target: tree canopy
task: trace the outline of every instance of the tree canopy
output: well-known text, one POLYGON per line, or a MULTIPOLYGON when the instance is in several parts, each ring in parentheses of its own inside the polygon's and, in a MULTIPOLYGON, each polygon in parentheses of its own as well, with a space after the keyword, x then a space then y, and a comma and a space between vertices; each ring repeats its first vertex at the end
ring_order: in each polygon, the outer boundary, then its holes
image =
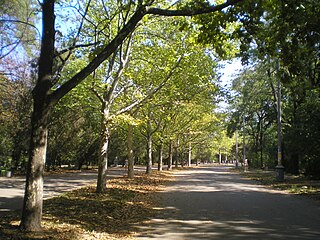
POLYGON ((301 172, 311 177, 320 177, 319 150, 319 89, 320 85, 319 68, 319 50, 320 34, 318 20, 320 5, 316 0, 300 1, 250 0, 207 1, 119 1, 91 0, 83 1, 53 0, 33 1, 29 0, 5 1, 0 5, 0 80, 1 92, 0 163, 2 168, 25 172, 27 177, 21 228, 29 230, 39 230, 41 222, 43 181, 43 172, 64 165, 78 167, 99 166, 97 192, 103 192, 106 187, 106 172, 108 165, 129 164, 128 176, 133 178, 133 163, 146 164, 148 174, 152 169, 152 164, 159 163, 158 169, 162 171, 162 165, 189 165, 193 163, 219 161, 222 152, 232 160, 236 158, 236 133, 239 134, 241 152, 247 156, 252 166, 274 168, 276 159, 277 99, 276 83, 280 79, 282 90, 282 124, 284 163, 287 171, 297 174, 301 172), (231 60, 236 57, 242 59, 245 68, 232 80, 232 87, 228 91, 229 108, 222 112, 217 107, 221 93, 219 70, 221 60, 231 60))

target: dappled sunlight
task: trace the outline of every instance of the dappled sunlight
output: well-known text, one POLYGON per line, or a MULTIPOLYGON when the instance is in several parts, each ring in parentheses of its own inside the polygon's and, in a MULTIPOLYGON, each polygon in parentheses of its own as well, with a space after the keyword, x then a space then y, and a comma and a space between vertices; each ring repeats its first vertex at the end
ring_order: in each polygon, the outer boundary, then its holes
POLYGON ((227 167, 221 167, 217 168, 206 168, 194 169, 186 171, 178 172, 174 174, 175 177, 179 177, 185 180, 176 186, 172 186, 167 190, 168 192, 172 191, 191 192, 212 192, 225 191, 227 190, 231 192, 256 191, 254 192, 271 192, 285 194, 285 193, 278 191, 269 189, 264 186, 256 184, 252 185, 248 184, 249 180, 241 178, 240 176, 235 173, 229 172, 227 167), (196 188, 190 189, 190 186, 195 186, 196 188), (192 177, 197 174, 196 178, 192 177))
MULTIPOLYGON (((277 238, 284 239, 288 236, 288 232, 280 232, 265 225, 265 222, 246 219, 227 221, 201 220, 195 219, 184 220, 178 219, 162 219, 158 218, 150 220, 145 226, 138 227, 140 232, 136 235, 137 239, 173 239, 175 240, 202 239, 268 239, 277 238)), ((293 232, 302 231, 303 235, 296 236, 293 234, 289 236, 293 239, 301 239, 301 236, 308 237, 319 233, 312 233, 311 229, 305 229, 300 228, 296 229, 292 229, 293 232)))
POLYGON ((320 207, 316 206, 308 207, 312 203, 279 191, 272 190, 242 177, 234 172, 230 173, 227 167, 220 166, 186 170, 175 172, 176 182, 172 184, 163 192, 157 194, 160 201, 159 213, 155 218, 151 219, 141 226, 135 226, 137 230, 137 239, 171 239, 175 240, 202 239, 285 239, 319 239, 320 231, 318 222, 320 207))

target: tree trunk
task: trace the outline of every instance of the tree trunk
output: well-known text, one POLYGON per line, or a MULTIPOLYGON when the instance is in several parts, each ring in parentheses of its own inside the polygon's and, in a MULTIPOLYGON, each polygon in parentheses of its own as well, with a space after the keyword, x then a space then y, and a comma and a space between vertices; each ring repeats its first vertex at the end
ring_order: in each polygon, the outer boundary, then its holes
POLYGON ((169 145, 169 152, 168 156, 169 154, 168 159, 168 170, 172 170, 172 162, 173 158, 172 147, 172 140, 170 140, 169 145))
POLYGON ((149 175, 153 174, 152 173, 152 133, 151 118, 151 114, 152 114, 150 109, 148 109, 148 117, 146 133, 147 143, 147 164, 146 173, 149 175))
POLYGON ((152 139, 151 135, 148 134, 147 139, 147 166, 146 173, 149 175, 153 174, 152 173, 152 139))
POLYGON ((22 216, 20 226, 23 229, 29 231, 39 231, 41 228, 42 210, 43 202, 43 173, 45 165, 47 143, 48 121, 51 105, 48 96, 51 86, 52 70, 54 54, 54 37, 55 33, 54 22, 54 0, 44 0, 42 6, 43 18, 43 32, 41 46, 41 51, 39 60, 38 77, 36 85, 33 91, 34 104, 31 122, 31 136, 25 188, 22 216))
POLYGON ((161 142, 159 146, 159 152, 158 167, 158 171, 162 171, 163 169, 163 143, 161 142))
POLYGON ((130 124, 129 123, 128 130, 127 144, 128 164, 128 178, 134 178, 134 167, 133 152, 132 148, 133 142, 133 126, 130 124))
POLYGON ((98 175, 96 191, 98 193, 102 193, 106 192, 107 186, 107 178, 108 158, 107 153, 108 149, 109 139, 109 129, 107 120, 108 116, 104 116, 102 122, 101 138, 99 155, 98 164, 98 175))
POLYGON ((179 140, 177 139, 174 151, 174 157, 175 163, 175 167, 178 168, 179 159, 178 155, 179 155, 178 151, 179 145, 179 140))
POLYGON ((45 165, 47 142, 47 134, 48 118, 49 112, 42 109, 35 108, 32 118, 32 135, 30 145, 28 166, 27 167, 26 183, 25 190, 21 223, 20 225, 22 229, 29 231, 39 231, 41 228, 42 211, 43 201, 43 174, 45 165))
POLYGON ((190 141, 188 148, 188 167, 192 166, 191 165, 192 152, 192 148, 191 143, 190 141))
POLYGON ((263 156, 263 129, 262 127, 263 119, 261 116, 259 119, 259 132, 258 130, 259 134, 258 132, 259 136, 259 140, 260 156, 260 167, 262 168, 264 167, 263 156))

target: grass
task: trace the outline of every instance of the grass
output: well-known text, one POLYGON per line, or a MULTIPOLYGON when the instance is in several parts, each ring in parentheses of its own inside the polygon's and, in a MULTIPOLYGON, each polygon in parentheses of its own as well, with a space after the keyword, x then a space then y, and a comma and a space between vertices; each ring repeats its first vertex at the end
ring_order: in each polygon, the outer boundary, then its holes
POLYGON ((315 199, 320 201, 320 180, 311 180, 303 175, 295 175, 285 174, 285 178, 284 182, 280 182, 276 181, 276 176, 274 171, 270 171, 251 169, 246 172, 241 172, 244 176, 250 179, 258 181, 264 185, 271 187, 274 189, 285 191, 292 194, 304 195, 315 199))
POLYGON ((100 194, 95 194, 95 186, 84 187, 44 201, 43 219, 42 224, 43 228, 41 232, 34 233, 19 231, 20 212, 13 212, 1 213, 0 226, 0 239, 23 240, 49 239, 56 240, 66 240, 81 239, 85 240, 102 239, 110 240, 117 239, 132 239, 137 224, 140 224, 156 214, 158 210, 154 207, 156 200, 153 193, 157 191, 161 191, 166 183, 171 180, 170 174, 166 172, 155 173, 151 176, 139 175, 133 179, 129 179, 125 177, 118 178, 108 181, 108 193, 100 194))

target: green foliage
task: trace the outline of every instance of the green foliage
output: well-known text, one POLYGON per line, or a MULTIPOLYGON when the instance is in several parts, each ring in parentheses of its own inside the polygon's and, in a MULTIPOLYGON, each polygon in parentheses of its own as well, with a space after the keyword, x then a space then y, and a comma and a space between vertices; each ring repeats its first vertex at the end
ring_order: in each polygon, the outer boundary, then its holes
MULTIPOLYGON (((47 160, 47 167, 50 168, 61 165, 75 165, 79 168, 83 165, 88 165, 95 164, 97 160, 99 141, 99 133, 101 117, 100 112, 99 102, 91 90, 90 78, 75 88, 59 102, 52 113, 51 122, 49 129, 49 134, 47 160)), ((83 66, 85 62, 75 58, 64 70, 62 73, 61 82, 78 71, 79 67, 83 66)))
POLYGON ((5 67, 8 74, 8 76, 2 75, 0 71, 0 84, 1 88, 0 99, 0 136, 1 140, 0 145, 0 166, 4 166, 13 170, 21 169, 24 170, 27 152, 29 145, 30 126, 31 98, 31 91, 30 87, 32 80, 27 73, 29 69, 25 62, 12 61, 15 60, 7 58, 0 61, 0 69, 5 67))
POLYGON ((311 91, 307 93, 306 99, 299 107, 296 112, 297 116, 296 115, 297 122, 293 129, 287 130, 290 146, 295 147, 299 149, 300 153, 303 157, 300 164, 302 169, 305 169, 305 173, 309 176, 313 177, 318 178, 320 177, 320 168, 319 159, 320 153, 319 148, 320 144, 319 137, 320 129, 318 124, 320 117, 319 113, 320 109, 319 91, 311 91))
MULTIPOLYGON (((246 126, 249 136, 253 136, 251 144, 249 139, 249 151, 256 152, 261 146, 257 145, 259 138, 253 137, 264 129, 264 150, 260 155, 261 159, 269 158, 272 164, 272 159, 276 159, 276 147, 269 143, 275 142, 275 127, 274 123, 275 115, 275 104, 276 100, 275 93, 274 80, 269 81, 261 80, 273 77, 281 78, 282 85, 283 133, 284 163, 288 171, 297 174, 300 170, 311 176, 317 176, 319 172, 318 162, 319 155, 317 141, 314 136, 320 134, 317 125, 319 115, 315 114, 319 97, 319 44, 319 27, 316 19, 319 14, 319 1, 307 1, 303 2, 291 1, 248 1, 233 8, 229 11, 223 12, 225 19, 233 20, 239 27, 233 34, 240 42, 240 53, 243 59, 254 62, 260 59, 260 66, 263 64, 265 69, 261 73, 261 67, 256 66, 251 70, 256 73, 250 76, 252 82, 244 78, 239 79, 237 91, 239 95, 235 98, 233 103, 237 110, 231 119, 230 132, 234 131, 241 115, 246 110, 246 126), (264 110, 266 119, 271 124, 260 125, 257 117, 261 115, 264 110), (278 61, 281 67, 277 70, 269 64, 278 61), (269 96, 267 92, 262 93, 263 86, 268 86, 269 96)), ((257 152, 253 158, 259 157, 257 152)))
POLYGON ((36 45, 36 39, 39 38, 39 30, 36 29, 35 24, 37 18, 36 14, 38 10, 36 5, 36 1, 32 0, 16 0, 12 1, 8 0, 2 0, 0 6, 0 59, 5 57, 11 53, 15 52, 15 53, 24 51, 29 55, 33 54, 33 50, 37 48, 33 45, 36 45))
MULTIPOLYGON (((242 71, 238 77, 233 80, 232 89, 235 93, 230 102, 233 109, 228 127, 228 134, 231 135, 238 129, 241 136, 245 135, 246 140, 247 156, 250 161, 252 166, 257 166, 261 167, 266 165, 271 166, 274 164, 274 149, 276 149, 275 133, 276 127, 276 101, 274 89, 276 80, 273 75, 267 74, 273 69, 271 64, 267 64, 262 62, 242 71)), ((242 137, 240 137, 238 141, 242 141, 242 137)))

